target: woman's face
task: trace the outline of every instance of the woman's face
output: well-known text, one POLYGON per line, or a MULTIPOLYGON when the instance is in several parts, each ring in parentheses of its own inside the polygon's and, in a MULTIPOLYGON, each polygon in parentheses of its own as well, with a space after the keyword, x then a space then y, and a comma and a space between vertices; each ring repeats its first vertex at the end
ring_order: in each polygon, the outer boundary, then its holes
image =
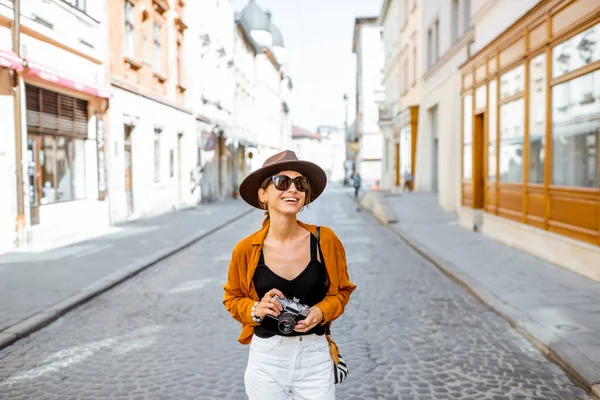
MULTIPOLYGON (((293 182, 287 190, 281 191, 277 189, 271 180, 266 189, 259 189, 259 198, 261 202, 268 204, 269 213, 278 212, 284 214, 295 214, 299 212, 305 204, 306 192, 298 191, 294 183, 293 182)), ((294 171, 282 171, 274 175, 284 175, 293 179, 303 175, 294 171)))

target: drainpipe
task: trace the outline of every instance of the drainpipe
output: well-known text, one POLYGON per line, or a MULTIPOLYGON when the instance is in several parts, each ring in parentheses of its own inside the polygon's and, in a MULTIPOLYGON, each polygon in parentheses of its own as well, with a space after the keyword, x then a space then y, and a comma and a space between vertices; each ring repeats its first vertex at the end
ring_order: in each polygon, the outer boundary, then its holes
MULTIPOLYGON (((14 112, 15 134, 15 155, 17 191, 17 205, 16 236, 15 243, 17 247, 21 247, 27 243, 30 239, 30 217, 28 211, 29 207, 27 177, 27 171, 28 161, 26 157, 27 153, 27 139, 26 130, 23 129, 23 124, 25 120, 23 107, 24 89, 24 84, 21 75, 14 71, 14 112)), ((12 51, 21 59, 20 44, 20 0, 14 0, 13 5, 12 38, 12 51)))

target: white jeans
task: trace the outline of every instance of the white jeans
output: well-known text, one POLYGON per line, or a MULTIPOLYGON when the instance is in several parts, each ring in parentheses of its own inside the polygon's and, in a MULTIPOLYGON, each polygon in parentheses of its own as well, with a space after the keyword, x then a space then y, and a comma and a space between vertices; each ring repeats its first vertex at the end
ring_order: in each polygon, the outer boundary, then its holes
POLYGON ((251 342, 248 363, 245 375, 246 393, 250 400, 335 400, 335 394, 333 366, 326 337, 312 334, 294 337, 285 337, 277 335, 270 338, 264 339, 254 335, 251 342))

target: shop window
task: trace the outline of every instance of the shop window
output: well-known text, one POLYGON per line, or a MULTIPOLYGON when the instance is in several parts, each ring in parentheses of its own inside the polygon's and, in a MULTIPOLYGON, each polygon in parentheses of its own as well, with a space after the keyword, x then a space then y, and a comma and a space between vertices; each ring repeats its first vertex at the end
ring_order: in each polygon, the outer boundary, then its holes
POLYGON ((485 85, 481 85, 483 86, 478 87, 475 92, 475 109, 479 110, 486 107, 486 96, 487 94, 485 85))
POLYGON ((552 184, 563 186, 586 187, 598 188, 598 163, 600 116, 600 69, 555 86, 552 89, 552 184))
POLYGON ((500 89, 500 98, 501 100, 524 92, 525 82, 524 72, 525 72, 523 65, 520 65, 505 73, 501 76, 500 89))
POLYGON ((552 67, 552 77, 556 78, 573 71, 600 59, 600 22, 585 31, 561 43, 553 48, 552 53, 553 60, 552 67))
POLYGON ((160 143, 161 129, 155 128, 154 133, 153 147, 154 151, 154 182, 159 184, 160 180, 160 143))
POLYGON ((546 100, 546 58, 545 54, 540 54, 530 61, 529 66, 530 75, 529 88, 530 97, 529 100, 529 164, 528 181, 532 183, 544 184, 545 134, 546 118, 545 114, 546 100))
POLYGON ((133 12, 134 8, 133 4, 128 1, 126 1, 124 5, 125 9, 125 31, 124 33, 125 57, 132 59, 135 59, 134 30, 134 23, 133 12))
POLYGON ((497 143, 497 80, 492 80, 489 84, 489 97, 488 130, 488 181, 496 181, 497 165, 496 151, 497 143))
POLYGON ((80 139, 42 135, 43 143, 43 149, 40 155, 39 160, 42 172, 42 197, 40 201, 42 205, 74 200, 85 199, 85 141, 80 139))
POLYGON ((501 181, 510 182, 522 182, 523 178, 523 153, 524 131, 524 99, 521 98, 502 105, 500 109, 500 132, 499 155, 499 173, 501 181))
POLYGON ((473 114, 472 105, 473 100, 471 95, 466 95, 463 100, 463 178, 468 179, 472 179, 472 141, 473 119, 473 114))

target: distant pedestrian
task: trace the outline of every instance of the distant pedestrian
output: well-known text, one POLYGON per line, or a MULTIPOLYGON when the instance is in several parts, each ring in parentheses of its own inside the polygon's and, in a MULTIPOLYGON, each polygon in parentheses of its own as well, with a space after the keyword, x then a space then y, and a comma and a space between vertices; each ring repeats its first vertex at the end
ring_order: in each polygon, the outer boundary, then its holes
POLYGON ((403 177, 404 179, 404 190, 409 191, 409 192, 413 190, 412 189, 413 176, 408 170, 406 171, 405 172, 403 177))
POLYGON ((330 323, 341 315, 356 286, 350 282, 342 243, 330 228, 307 225, 297 220, 297 214, 324 191, 327 179, 325 172, 314 163, 298 160, 293 151, 285 151, 268 158, 261 168, 247 176, 241 184, 239 190, 241 197, 252 206, 266 211, 262 229, 239 242, 234 249, 229 267, 228 280, 224 287, 224 305, 234 318, 242 324, 242 331, 238 339, 241 344, 251 344, 245 376, 246 393, 250 400, 279 399, 308 399, 335 400, 335 383, 340 379, 340 363, 334 364, 333 358, 338 354, 328 335, 330 323))
POLYGON ((361 187, 362 181, 360 174, 357 172, 356 171, 353 175, 353 186, 355 190, 355 195, 354 193, 355 198, 358 198, 359 191, 361 187))

